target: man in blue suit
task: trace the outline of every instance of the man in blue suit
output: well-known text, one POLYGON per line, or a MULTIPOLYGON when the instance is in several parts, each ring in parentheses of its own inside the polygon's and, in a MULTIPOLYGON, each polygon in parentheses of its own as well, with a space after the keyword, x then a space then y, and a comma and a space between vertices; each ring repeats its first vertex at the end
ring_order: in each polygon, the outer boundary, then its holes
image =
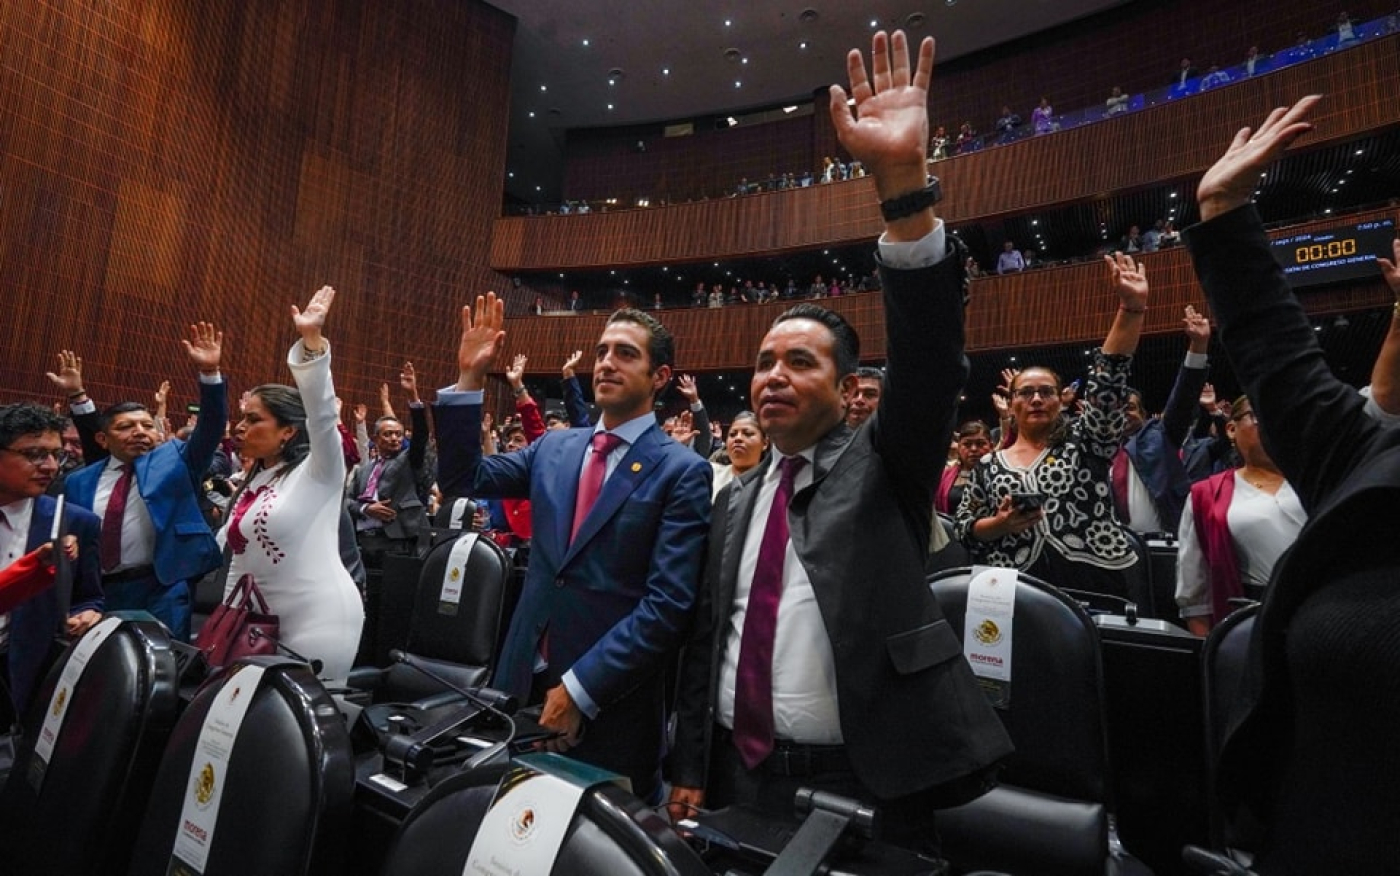
POLYGON ((1178 372, 1163 417, 1146 420, 1141 394, 1131 391, 1126 409, 1125 441, 1111 467, 1111 484, 1119 518, 1137 533, 1176 532, 1191 483, 1182 458, 1182 447, 1190 433, 1200 395, 1208 373, 1209 320, 1188 305, 1183 320, 1184 331, 1188 338, 1188 351, 1178 372))
POLYGON ((166 625, 176 638, 189 642, 191 631, 191 581, 219 567, 222 555, 198 505, 203 481, 224 431, 227 414, 227 387, 219 371, 223 335, 210 323, 191 325, 191 337, 182 344, 199 373, 201 415, 189 441, 171 439, 159 444, 155 421, 145 406, 131 401, 112 406, 98 419, 95 407, 81 387, 80 361, 70 353, 61 354, 60 374, 49 376, 69 395, 71 411, 80 430, 91 431, 105 455, 67 477, 65 493, 72 503, 95 512, 101 521, 100 551, 108 610, 145 609, 166 625))
POLYGON ((436 411, 440 452, 439 482, 446 496, 529 497, 533 509, 533 538, 527 578, 497 665, 494 686, 517 696, 543 695, 542 725, 561 734, 548 747, 629 777, 636 795, 658 803, 668 704, 664 676, 692 620, 710 511, 711 468, 705 460, 660 432, 653 410, 655 396, 671 379, 675 345, 665 327, 645 312, 622 309, 611 316, 595 349, 593 392, 603 415, 596 426, 549 432, 521 451, 482 458, 479 434, 483 384, 503 340, 501 302, 490 294, 477 300, 475 314, 464 308, 457 385, 439 393, 436 411))
MULTIPOLYGON (((64 513, 66 531, 76 538, 77 559, 73 563, 68 618, 62 618, 62 596, 51 586, 0 616, 0 658, 8 663, 5 679, 16 714, 23 716, 35 687, 54 655, 56 636, 62 628, 70 636, 80 635, 100 619, 104 604, 97 558, 99 523, 93 514, 70 506, 64 513)), ((50 544, 57 502, 45 492, 58 473, 63 452, 61 434, 68 422, 42 406, 24 403, 0 407, 0 569, 7 568, 27 554, 50 544)))

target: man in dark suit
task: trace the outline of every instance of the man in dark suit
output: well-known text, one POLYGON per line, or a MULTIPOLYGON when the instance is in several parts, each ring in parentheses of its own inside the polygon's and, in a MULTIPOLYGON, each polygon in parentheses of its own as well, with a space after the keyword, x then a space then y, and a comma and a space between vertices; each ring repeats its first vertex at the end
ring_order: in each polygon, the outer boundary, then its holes
POLYGON ((1146 419, 1141 393, 1131 391, 1126 409, 1125 441, 1111 465, 1110 476, 1118 518, 1138 533, 1176 532, 1191 483, 1182 458, 1182 447, 1190 433, 1200 395, 1208 373, 1209 320, 1188 305, 1183 321, 1189 344, 1187 354, 1179 370, 1162 417, 1146 419))
POLYGON ((71 413, 80 431, 96 440, 87 465, 67 476, 65 494, 71 503, 94 512, 102 522, 100 549, 107 609, 145 609, 167 626, 175 638, 188 642, 191 635, 191 582, 220 566, 221 553, 201 509, 202 483, 225 430, 228 390, 219 370, 223 335, 210 323, 191 325, 191 337, 182 344, 199 373, 201 415, 188 441, 172 438, 159 444, 156 422, 144 405, 130 401, 111 406, 99 417, 95 406, 83 390, 79 359, 72 355, 51 378, 69 396, 71 413))
POLYGON ((906 37, 878 32, 873 41, 874 81, 868 81, 858 51, 848 61, 858 121, 851 117, 842 88, 831 88, 832 121, 845 149, 873 172, 887 226, 879 247, 889 344, 881 405, 868 421, 854 429, 845 424, 843 397, 856 387, 860 341, 842 317, 812 304, 801 304, 778 317, 761 344, 751 385, 753 407, 774 448, 773 459, 731 483, 716 500, 700 608, 681 671, 672 815, 703 805, 749 804, 782 815, 791 815, 795 790, 806 785, 880 804, 884 839, 930 851, 936 846, 932 808, 970 799, 990 787, 997 762, 1011 751, 1010 741, 963 658, 958 636, 942 615, 923 578, 933 502, 945 454, 927 436, 946 432, 969 370, 963 351, 964 250, 933 215, 937 184, 926 187, 927 102, 934 43, 924 40, 912 79, 906 37))
POLYGON ((413 363, 406 363, 400 377, 401 385, 409 392, 412 434, 407 452, 403 450, 404 426, 396 417, 384 416, 375 422, 373 438, 378 457, 367 460, 356 468, 347 491, 346 508, 354 522, 362 558, 367 569, 379 570, 385 553, 412 553, 426 519, 422 496, 426 492, 425 471, 429 433, 426 410, 418 394, 413 363))
MULTIPOLYGON (((67 620, 61 617, 63 596, 50 585, 0 616, 0 663, 7 663, 4 679, 9 689, 9 702, 0 712, 12 705, 17 716, 23 716, 36 685, 54 655, 56 635, 62 630, 71 636, 80 635, 100 619, 103 604, 98 557, 99 520, 91 513, 71 506, 64 513, 64 529, 73 536, 77 560, 71 563, 71 587, 67 620)), ((0 569, 8 569, 34 551, 45 551, 37 558, 45 567, 53 549, 51 538, 57 502, 44 493, 58 473, 62 447, 60 435, 68 421, 37 404, 17 404, 0 407, 0 569)), ((47 568, 39 568, 36 574, 49 575, 47 568)), ((10 725, 7 719, 0 730, 10 725)))
POLYGON ((711 467, 703 458, 665 436, 655 423, 654 399, 671 379, 675 345, 663 325, 645 312, 622 309, 611 316, 595 349, 593 392, 603 416, 595 426, 549 431, 520 451, 482 458, 480 442, 481 389, 502 340, 502 303, 490 294, 477 300, 475 316, 464 307, 458 382, 453 391, 440 391, 435 414, 441 446, 440 483, 445 496, 529 497, 532 508, 532 546, 527 578, 496 668, 494 686, 522 698, 543 694, 542 725, 563 734, 548 747, 629 777, 636 795, 658 803, 667 712, 665 676, 692 618, 709 515, 711 467))

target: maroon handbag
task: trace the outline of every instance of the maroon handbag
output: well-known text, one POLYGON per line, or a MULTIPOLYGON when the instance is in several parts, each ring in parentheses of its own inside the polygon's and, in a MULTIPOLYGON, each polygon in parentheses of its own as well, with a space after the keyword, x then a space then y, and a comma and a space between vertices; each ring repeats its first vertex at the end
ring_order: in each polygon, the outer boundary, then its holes
POLYGON ((280 630, 278 615, 271 613, 252 576, 246 573, 241 577, 228 597, 210 615, 198 634, 197 643, 211 668, 221 668, 245 656, 275 654, 280 630))

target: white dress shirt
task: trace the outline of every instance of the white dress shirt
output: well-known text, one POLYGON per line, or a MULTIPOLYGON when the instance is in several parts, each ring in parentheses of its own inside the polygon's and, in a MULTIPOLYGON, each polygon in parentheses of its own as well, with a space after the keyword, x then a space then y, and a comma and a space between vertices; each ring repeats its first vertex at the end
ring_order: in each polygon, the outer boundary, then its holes
MULTIPOLYGON (((149 510, 140 493, 137 475, 133 474, 129 487, 122 525, 120 563, 104 572, 113 572, 152 564, 156 534, 149 510)), ((100 520, 104 520, 107 507, 121 473, 117 468, 122 464, 114 457, 109 457, 106 466, 100 475, 94 500, 93 510, 100 520)))

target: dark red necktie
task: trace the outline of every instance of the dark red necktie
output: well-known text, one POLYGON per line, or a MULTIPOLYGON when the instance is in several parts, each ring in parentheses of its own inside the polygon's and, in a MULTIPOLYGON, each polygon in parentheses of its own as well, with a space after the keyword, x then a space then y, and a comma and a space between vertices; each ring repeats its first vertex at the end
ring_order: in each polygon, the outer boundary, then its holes
POLYGON ((116 467, 120 474, 112 490, 102 521, 99 550, 102 570, 111 570, 120 564, 121 554, 122 527, 129 491, 133 476, 133 467, 129 464, 123 464, 116 467))
POLYGON ((1118 514, 1120 522, 1126 525, 1130 522, 1128 495, 1128 481, 1130 460, 1125 447, 1120 447, 1113 459, 1111 465, 1111 487, 1115 509, 1118 514))
POLYGON ((772 702, 772 662, 778 610, 783 588, 783 574, 789 536, 787 512, 796 476, 807 460, 801 456, 780 458, 779 462, 780 478, 767 519, 748 601, 737 666, 734 701, 733 741, 746 767, 752 770, 772 752, 774 741, 774 720, 772 702))
POLYGON ((584 466, 578 489, 570 538, 572 544, 583 522, 600 495, 605 477, 608 457, 623 441, 619 436, 605 432, 597 432, 591 438, 591 452, 584 466))

